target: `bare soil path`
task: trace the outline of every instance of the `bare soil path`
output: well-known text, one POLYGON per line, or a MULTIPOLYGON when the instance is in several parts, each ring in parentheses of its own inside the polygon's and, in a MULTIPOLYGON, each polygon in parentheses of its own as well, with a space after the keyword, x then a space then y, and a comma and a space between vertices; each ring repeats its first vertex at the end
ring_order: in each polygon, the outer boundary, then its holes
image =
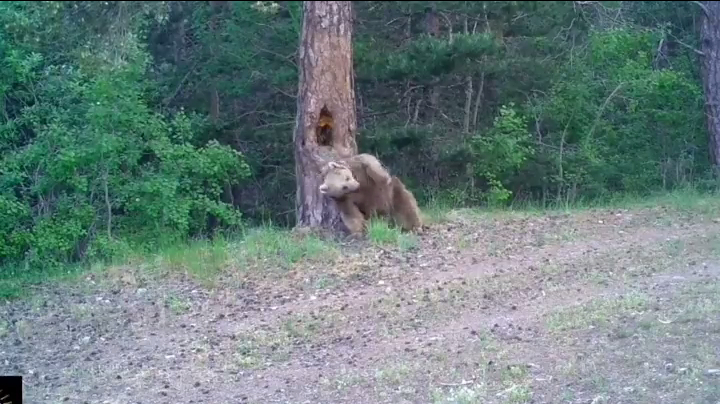
POLYGON ((267 267, 241 268, 229 253, 227 266, 209 288, 178 271, 152 272, 134 264, 95 272, 73 284, 46 285, 25 299, 0 305, 0 374, 24 374, 26 403, 439 403, 720 403, 720 203, 691 208, 658 207, 627 210, 596 210, 573 213, 480 215, 453 211, 410 246, 377 246, 365 241, 342 246, 340 257, 325 261, 307 260, 284 270, 267 267))

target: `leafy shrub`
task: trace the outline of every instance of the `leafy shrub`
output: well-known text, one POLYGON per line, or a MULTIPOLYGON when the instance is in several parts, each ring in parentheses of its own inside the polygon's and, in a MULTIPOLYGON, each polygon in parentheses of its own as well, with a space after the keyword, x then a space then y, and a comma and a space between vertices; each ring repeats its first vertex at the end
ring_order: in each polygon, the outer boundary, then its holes
POLYGON ((509 200, 512 194, 501 181, 508 178, 516 172, 533 152, 530 143, 531 138, 527 130, 527 121, 515 111, 515 104, 511 103, 507 106, 502 106, 491 130, 485 135, 475 135, 472 142, 474 174, 488 181, 489 189, 486 198, 491 205, 501 204, 509 200))
POLYGON ((25 259, 38 266, 81 259, 89 250, 97 257, 111 255, 114 238, 142 235, 146 238, 170 234, 181 237, 211 231, 213 222, 226 227, 240 224, 240 214, 221 198, 224 190, 250 176, 249 168, 240 153, 213 141, 196 145, 196 131, 203 131, 205 122, 194 114, 179 113, 163 115, 153 111, 146 101, 148 57, 133 36, 128 36, 121 51, 113 56, 102 48, 94 54, 85 53, 74 63, 56 63, 24 42, 0 44, 4 48, 0 89, 7 102, 5 114, 9 117, 0 128, 2 155, 0 161, 0 263, 25 259))

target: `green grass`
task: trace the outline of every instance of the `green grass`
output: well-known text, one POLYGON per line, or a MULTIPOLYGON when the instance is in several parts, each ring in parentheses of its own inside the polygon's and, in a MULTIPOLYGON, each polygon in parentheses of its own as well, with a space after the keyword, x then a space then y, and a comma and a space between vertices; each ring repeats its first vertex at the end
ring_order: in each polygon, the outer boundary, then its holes
MULTIPOLYGON (((146 267, 156 271, 185 273, 209 285, 223 271, 242 271, 254 268, 266 270, 291 268, 295 264, 303 260, 331 260, 341 256, 338 244, 310 235, 300 236, 276 227, 264 226, 223 237, 178 242, 174 241, 152 240, 143 244, 132 244, 119 239, 114 247, 115 254, 111 260, 94 261, 71 265, 59 265, 42 268, 31 268, 24 264, 6 264, 0 268, 0 299, 10 299, 26 296, 33 286, 52 281, 65 282, 74 280, 94 268, 99 271, 112 266, 146 267)), ((461 209, 463 218, 475 219, 511 212, 532 215, 539 215, 559 210, 567 212, 599 208, 625 208, 664 207, 683 212, 715 217, 720 217, 720 199, 717 192, 703 192, 688 188, 646 197, 631 195, 621 195, 591 201, 579 200, 572 203, 550 203, 543 205, 538 203, 516 202, 507 207, 461 209)), ((403 233, 381 220, 374 220, 369 224, 368 237, 374 245, 390 247, 394 246, 403 251, 415 249, 419 242, 417 236, 410 233, 403 233)), ((426 224, 443 223, 459 211, 447 203, 448 198, 433 198, 422 209, 426 224)))
POLYGON ((516 199, 506 206, 496 206, 484 205, 480 207, 469 207, 459 198, 447 193, 434 193, 426 197, 422 209, 424 215, 429 222, 436 222, 443 221, 448 211, 461 209, 478 210, 487 213, 513 212, 522 211, 530 213, 539 213, 557 211, 575 211, 599 208, 609 209, 655 207, 660 206, 673 207, 679 209, 703 210, 720 205, 716 198, 720 195, 720 191, 704 191, 692 186, 686 186, 670 191, 658 191, 645 194, 631 193, 616 193, 594 198, 580 197, 570 200, 554 198, 544 202, 536 200, 516 199))
POLYGON ((24 268, 20 264, 14 265, 10 264, 0 268, 0 300, 9 300, 18 298, 29 295, 29 288, 50 281, 66 282, 76 280, 78 275, 84 273, 86 268, 80 265, 72 265, 54 266, 41 270, 36 269, 24 268))
POLYGON ((671 207, 681 210, 706 210, 711 207, 717 208, 720 204, 717 199, 719 191, 704 192, 692 187, 686 187, 667 192, 655 192, 648 195, 642 195, 629 193, 608 195, 604 197, 591 199, 585 198, 579 198, 571 202, 554 200, 548 201, 544 204, 537 201, 515 201, 506 208, 493 208, 497 210, 504 210, 547 211, 574 211, 600 208, 605 209, 622 209, 656 207, 660 206, 671 207))
POLYGON ((236 259, 239 264, 247 267, 251 266, 264 265, 268 270, 277 267, 288 269, 294 264, 304 260, 331 260, 340 256, 339 246, 333 242, 325 240, 313 235, 294 235, 291 231, 270 227, 262 227, 249 230, 242 240, 235 246, 237 252, 236 259))
POLYGON ((403 251, 411 250, 417 248, 419 241, 416 235, 409 233, 403 233, 398 227, 390 227, 386 221, 379 219, 373 219, 368 222, 367 235, 368 239, 374 244, 380 246, 396 246, 403 251))
POLYGON ((203 282, 211 282, 214 277, 221 272, 229 260, 230 254, 230 243, 226 238, 222 237, 212 240, 202 239, 193 241, 189 243, 171 245, 163 249, 155 256, 154 265, 154 269, 158 269, 169 270, 175 272, 183 272, 203 282))
POLYGON ((111 260, 88 262, 82 264, 53 266, 41 270, 8 265, 0 269, 0 299, 8 300, 26 296, 32 287, 51 281, 58 282, 75 282, 87 273, 103 274, 113 267, 121 268, 115 272, 127 273, 137 271, 141 266, 148 276, 163 276, 169 273, 180 273, 188 275, 206 286, 212 286, 218 274, 229 271, 289 269, 292 265, 303 260, 332 260, 340 255, 339 247, 335 243, 310 235, 298 236, 286 230, 266 226, 248 230, 243 233, 211 239, 199 239, 173 243, 158 243, 155 252, 149 252, 147 247, 138 247, 136 251, 125 249, 111 260))
POLYGON ((646 311, 651 300, 646 296, 638 293, 634 293, 625 296, 614 298, 605 298, 591 301, 582 305, 569 308, 561 309, 548 315, 546 326, 552 331, 565 331, 607 326, 609 322, 622 316, 631 316, 636 313, 646 311))
POLYGON ((174 294, 171 294, 165 297, 165 306, 171 310, 174 314, 178 315, 183 314, 187 312, 191 309, 191 305, 190 301, 174 294))
POLYGON ((485 386, 481 385, 469 385, 467 386, 459 386, 446 389, 435 389, 432 394, 432 399, 434 404, 476 404, 484 402, 486 399, 487 394, 485 386))

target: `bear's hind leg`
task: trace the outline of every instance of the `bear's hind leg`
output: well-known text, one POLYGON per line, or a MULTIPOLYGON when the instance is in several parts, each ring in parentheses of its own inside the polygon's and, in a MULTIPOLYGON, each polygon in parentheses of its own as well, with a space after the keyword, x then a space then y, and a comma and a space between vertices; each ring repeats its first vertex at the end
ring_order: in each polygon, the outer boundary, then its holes
POLYGON ((420 211, 414 196, 410 191, 406 189, 404 185, 398 178, 393 176, 392 191, 392 213, 393 221, 405 231, 422 231, 422 220, 420 216, 420 211))

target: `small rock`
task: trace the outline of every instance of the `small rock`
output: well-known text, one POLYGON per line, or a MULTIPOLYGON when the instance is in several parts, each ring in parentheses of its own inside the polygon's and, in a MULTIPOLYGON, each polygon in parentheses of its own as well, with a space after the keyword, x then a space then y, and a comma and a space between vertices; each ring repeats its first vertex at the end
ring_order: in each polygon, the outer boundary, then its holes
POLYGON ((138 288, 136 292, 138 294, 143 294, 148 290, 145 288, 138 288))
POLYGON ((378 285, 383 285, 386 283, 382 280, 380 280, 379 282, 378 280, 378 285))

